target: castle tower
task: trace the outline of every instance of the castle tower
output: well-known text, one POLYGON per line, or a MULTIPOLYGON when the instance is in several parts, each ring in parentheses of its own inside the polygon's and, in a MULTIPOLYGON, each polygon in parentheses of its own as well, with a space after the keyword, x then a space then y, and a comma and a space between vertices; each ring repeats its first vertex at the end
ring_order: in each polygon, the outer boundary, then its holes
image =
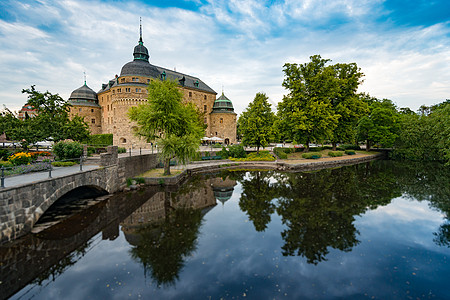
POLYGON ((211 121, 211 125, 210 132, 211 136, 216 136, 223 139, 225 144, 232 144, 236 143, 236 117, 237 115, 234 111, 233 105, 231 101, 223 93, 214 103, 212 112, 210 113, 211 121))
POLYGON ((101 108, 98 102, 97 95, 92 89, 87 86, 85 81, 83 86, 73 91, 68 99, 68 103, 72 105, 69 109, 69 117, 72 118, 77 115, 83 118, 85 122, 89 125, 89 129, 91 134, 98 134, 102 133, 101 120, 101 108))

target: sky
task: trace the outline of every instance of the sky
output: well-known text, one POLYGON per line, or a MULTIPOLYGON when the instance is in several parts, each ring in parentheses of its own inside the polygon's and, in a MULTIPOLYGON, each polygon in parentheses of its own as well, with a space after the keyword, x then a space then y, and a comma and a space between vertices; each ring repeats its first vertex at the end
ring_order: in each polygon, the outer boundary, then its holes
POLYGON ((18 110, 26 103, 26 95, 20 92, 34 84, 37 90, 57 93, 67 100, 71 92, 84 84, 84 71, 88 86, 95 91, 121 71, 122 66, 133 59, 132 52, 139 39, 139 18, 142 18, 144 44, 149 50, 151 64, 167 68, 198 77, 219 94, 223 91, 232 102, 238 114, 242 113, 258 92, 266 93, 274 109, 288 92, 281 86, 284 78, 283 67, 285 63, 307 64, 310 56, 319 54, 333 63, 356 63, 365 75, 358 91, 367 93, 374 97, 391 99, 398 107, 408 107, 415 111, 422 105, 434 105, 450 97, 450 1, 446 0, 329 0, 133 0, 0 0, 0 110, 5 106, 13 111, 18 110))

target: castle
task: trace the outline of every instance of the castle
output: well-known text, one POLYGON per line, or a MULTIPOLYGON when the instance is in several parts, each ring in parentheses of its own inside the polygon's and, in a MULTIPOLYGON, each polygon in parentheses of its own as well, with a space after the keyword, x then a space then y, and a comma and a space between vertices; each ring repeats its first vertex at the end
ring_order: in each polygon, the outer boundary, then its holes
POLYGON ((133 52, 134 59, 123 66, 119 75, 115 75, 115 78, 104 84, 97 93, 87 86, 85 81, 84 85, 72 92, 68 100, 72 106, 69 112, 70 117, 79 115, 88 123, 91 134, 113 134, 113 145, 128 148, 150 148, 151 144, 133 134, 133 130, 136 124, 128 119, 129 108, 147 102, 147 85, 152 80, 172 80, 178 82, 179 88, 183 94, 183 101, 194 103, 199 110, 204 113, 204 121, 207 126, 205 137, 218 137, 226 144, 236 143, 236 120, 237 115, 234 111, 232 102, 223 94, 216 99, 217 93, 201 80, 199 78, 150 64, 148 50, 143 44, 141 28, 139 41, 133 52))

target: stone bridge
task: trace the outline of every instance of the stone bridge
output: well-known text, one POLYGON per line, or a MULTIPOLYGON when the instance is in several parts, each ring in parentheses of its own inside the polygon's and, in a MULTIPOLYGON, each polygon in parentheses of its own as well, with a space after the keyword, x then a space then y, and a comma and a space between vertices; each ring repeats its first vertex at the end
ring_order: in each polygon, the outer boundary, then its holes
POLYGON ((127 156, 119 158, 116 146, 109 146, 106 154, 102 154, 100 158, 100 168, 87 171, 83 171, 61 177, 51 178, 37 182, 18 186, 5 188, 0 190, 0 244, 6 242, 13 240, 31 231, 34 225, 49 207, 64 195, 73 190, 79 188, 83 188, 110 193, 113 193, 123 189, 126 185, 126 179, 137 175, 156 166, 158 162, 156 154, 151 154, 135 156, 127 156))

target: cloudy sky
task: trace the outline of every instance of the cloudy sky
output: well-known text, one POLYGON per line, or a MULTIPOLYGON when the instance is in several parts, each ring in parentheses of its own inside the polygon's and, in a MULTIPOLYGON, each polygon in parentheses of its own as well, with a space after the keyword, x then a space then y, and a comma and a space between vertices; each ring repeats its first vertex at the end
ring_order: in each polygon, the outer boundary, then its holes
POLYGON ((139 17, 142 17, 144 45, 148 47, 152 64, 199 77, 219 94, 224 89, 226 95, 232 100, 237 112, 241 113, 258 92, 265 92, 274 105, 287 93, 282 87, 284 63, 308 63, 310 55, 319 54, 335 63, 356 63, 365 75, 360 91, 375 97, 392 99, 399 107, 409 107, 416 111, 421 104, 431 105, 450 98, 450 1, 446 0, 328 0, 137 0, 133 1, 117 0, 0 0, 0 104, 17 111, 27 100, 21 89, 36 85, 37 90, 58 93, 65 99, 84 82, 83 71, 87 73, 87 84, 96 91, 116 74, 120 74, 121 67, 132 59, 132 52, 139 38, 139 17))

